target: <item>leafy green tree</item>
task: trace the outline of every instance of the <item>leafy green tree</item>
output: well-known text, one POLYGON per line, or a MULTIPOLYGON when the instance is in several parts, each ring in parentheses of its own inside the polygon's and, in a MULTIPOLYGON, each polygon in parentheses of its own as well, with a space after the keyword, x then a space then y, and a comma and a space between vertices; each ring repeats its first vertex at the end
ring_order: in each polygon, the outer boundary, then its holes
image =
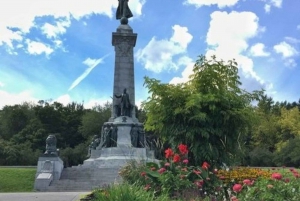
POLYGON ((85 139, 89 139, 96 135, 100 136, 101 134, 101 129, 104 123, 108 121, 108 120, 111 116, 111 103, 107 102, 106 104, 102 105, 96 105, 90 110, 86 111, 84 115, 82 117, 81 124, 79 128, 79 131, 84 138, 85 139))
POLYGON ((193 72, 188 82, 176 85, 170 84, 164 84, 155 79, 145 78, 145 84, 151 95, 146 102, 143 103, 143 109, 147 112, 147 117, 145 125, 146 130, 153 131, 164 139, 172 144, 176 144, 185 143, 189 145, 192 157, 195 161, 198 164, 204 161, 209 161, 215 163, 229 163, 233 157, 243 145, 243 136, 248 132, 251 125, 251 120, 253 112, 250 102, 257 98, 263 93, 258 91, 251 93, 245 91, 240 88, 241 84, 239 80, 237 63, 233 60, 228 62, 220 61, 213 57, 209 60, 201 55, 194 65, 193 72))

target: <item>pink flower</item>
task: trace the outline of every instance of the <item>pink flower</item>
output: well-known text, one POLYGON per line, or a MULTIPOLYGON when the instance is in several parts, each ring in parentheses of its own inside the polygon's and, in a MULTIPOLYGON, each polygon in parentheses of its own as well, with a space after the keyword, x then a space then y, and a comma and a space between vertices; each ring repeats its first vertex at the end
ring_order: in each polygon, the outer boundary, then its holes
POLYGON ((240 192, 242 189, 243 188, 241 184, 235 184, 232 189, 233 189, 234 192, 240 192))
POLYGON ((188 162, 188 159, 184 159, 182 162, 185 164, 188 164, 189 160, 188 162))
POLYGON ((141 172, 141 174, 139 174, 143 177, 146 176, 146 172, 141 172))
POLYGON ((166 164, 163 166, 168 167, 170 166, 170 163, 166 162, 168 163, 164 163, 166 164))
POLYGON ((161 174, 167 170, 165 168, 161 168, 157 171, 161 174))
POLYGON ((243 182, 244 184, 249 186, 253 184, 252 183, 251 180, 247 179, 246 178, 243 182))
POLYGON ((282 175, 279 173, 273 173, 271 176, 271 178, 277 180, 281 180, 282 179, 282 175))

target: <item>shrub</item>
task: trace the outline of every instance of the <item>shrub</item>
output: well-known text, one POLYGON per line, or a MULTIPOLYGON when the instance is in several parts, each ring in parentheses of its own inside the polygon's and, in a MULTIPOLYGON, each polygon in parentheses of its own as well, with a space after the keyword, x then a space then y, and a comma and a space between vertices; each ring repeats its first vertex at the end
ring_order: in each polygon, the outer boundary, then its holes
POLYGON ((263 147, 255 147, 254 150, 249 153, 250 161, 250 166, 261 167, 270 167, 274 166, 273 159, 273 153, 272 153, 267 149, 263 147))
POLYGON ((179 199, 188 200, 197 198, 203 198, 209 195, 216 195, 216 193, 218 197, 223 197, 223 193, 221 193, 221 183, 217 176, 211 170, 210 164, 205 161, 201 167, 195 166, 189 166, 188 164, 189 162, 187 158, 188 150, 186 145, 180 144, 178 147, 178 151, 176 152, 169 148, 165 150, 165 158, 160 164, 152 163, 147 163, 146 165, 147 169, 140 171, 139 176, 138 183, 145 183, 145 189, 153 192, 157 195, 165 194, 169 195, 173 199, 179 199))
POLYGON ((299 167, 300 165, 300 137, 295 137, 297 138, 291 139, 281 148, 282 149, 276 151, 274 155, 274 161, 277 166, 281 166, 285 165, 286 166, 299 167))

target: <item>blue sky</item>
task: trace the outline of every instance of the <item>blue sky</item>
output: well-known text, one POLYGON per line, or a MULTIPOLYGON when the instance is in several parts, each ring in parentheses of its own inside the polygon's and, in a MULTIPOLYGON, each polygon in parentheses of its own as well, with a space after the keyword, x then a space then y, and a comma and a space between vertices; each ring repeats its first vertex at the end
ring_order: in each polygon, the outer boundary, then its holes
MULTIPOLYGON (((215 55, 221 59, 227 60, 235 58, 239 64, 239 72, 244 89, 250 91, 264 88, 269 96, 273 97, 275 101, 298 101, 300 97, 300 1, 296 0, 129 0, 129 6, 135 17, 130 18, 129 24, 138 35, 137 42, 134 49, 135 57, 135 91, 137 104, 146 99, 148 95, 147 91, 143 86, 144 76, 158 79, 165 83, 174 83, 185 82, 190 74, 194 63, 198 55, 215 55)), ((112 34, 121 23, 114 18, 118 0, 1 0, 0 5, 0 107, 21 103, 25 101, 52 100, 66 104, 71 101, 84 102, 86 107, 91 107, 96 103, 103 103, 111 100, 113 85, 114 57, 114 49, 111 44, 112 34)))

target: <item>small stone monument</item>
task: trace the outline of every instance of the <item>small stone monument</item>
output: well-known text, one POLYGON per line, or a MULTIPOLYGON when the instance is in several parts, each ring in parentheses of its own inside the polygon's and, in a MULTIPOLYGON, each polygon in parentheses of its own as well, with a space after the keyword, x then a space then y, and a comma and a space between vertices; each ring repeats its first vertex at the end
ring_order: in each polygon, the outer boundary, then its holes
POLYGON ((34 189, 38 191, 42 191, 48 188, 48 187, 53 180, 59 180, 64 166, 63 167, 63 162, 58 155, 58 151, 56 147, 56 143, 57 141, 55 135, 52 135, 52 134, 47 137, 46 142, 46 151, 40 156, 38 161, 36 177, 34 187, 34 189))

